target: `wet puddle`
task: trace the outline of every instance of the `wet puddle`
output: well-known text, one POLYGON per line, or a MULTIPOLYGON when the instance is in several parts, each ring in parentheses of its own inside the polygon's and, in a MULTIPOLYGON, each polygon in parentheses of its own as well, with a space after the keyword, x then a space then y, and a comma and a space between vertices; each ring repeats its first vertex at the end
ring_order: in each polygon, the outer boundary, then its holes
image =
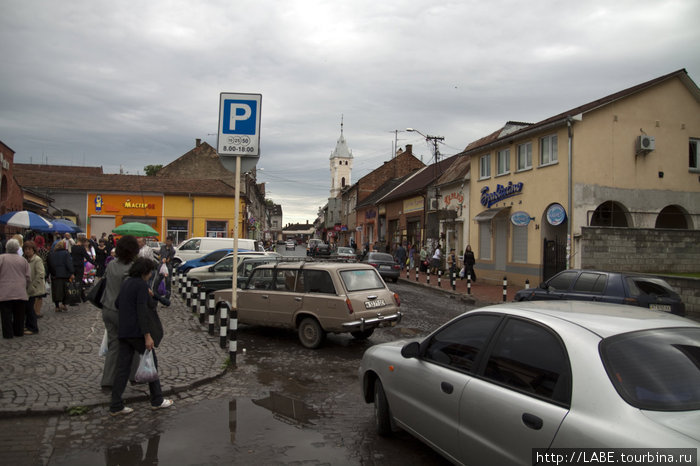
POLYGON ((170 465, 193 464, 247 464, 255 462, 261 464, 352 464, 345 449, 337 446, 314 429, 316 421, 320 416, 300 401, 272 391, 268 396, 259 399, 241 398, 230 400, 223 399, 202 401, 184 406, 179 406, 162 421, 153 435, 145 435, 138 426, 128 425, 121 438, 125 440, 130 434, 137 438, 149 440, 131 444, 121 443, 119 438, 115 438, 114 444, 99 451, 55 451, 49 465, 110 465, 155 464, 170 465))

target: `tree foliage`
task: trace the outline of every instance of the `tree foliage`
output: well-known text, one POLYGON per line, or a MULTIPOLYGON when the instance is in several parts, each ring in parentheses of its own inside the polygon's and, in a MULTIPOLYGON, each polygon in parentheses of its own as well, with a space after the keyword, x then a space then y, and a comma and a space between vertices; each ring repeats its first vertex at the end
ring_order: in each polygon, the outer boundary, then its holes
POLYGON ((144 167, 144 171, 147 176, 156 176, 156 173, 163 167, 162 163, 161 165, 148 165, 144 167))

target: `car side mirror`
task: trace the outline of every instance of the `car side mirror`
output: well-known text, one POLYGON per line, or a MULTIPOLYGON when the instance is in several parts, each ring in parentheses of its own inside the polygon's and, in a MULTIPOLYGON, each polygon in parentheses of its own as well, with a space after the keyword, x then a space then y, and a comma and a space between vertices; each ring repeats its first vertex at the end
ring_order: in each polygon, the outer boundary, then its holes
POLYGON ((401 354, 403 357, 408 359, 418 357, 420 354, 420 344, 414 341, 407 344, 403 346, 401 350, 401 354))
POLYGON ((548 288, 546 283, 544 282, 543 282, 539 284, 539 288, 543 289, 547 289, 548 288))

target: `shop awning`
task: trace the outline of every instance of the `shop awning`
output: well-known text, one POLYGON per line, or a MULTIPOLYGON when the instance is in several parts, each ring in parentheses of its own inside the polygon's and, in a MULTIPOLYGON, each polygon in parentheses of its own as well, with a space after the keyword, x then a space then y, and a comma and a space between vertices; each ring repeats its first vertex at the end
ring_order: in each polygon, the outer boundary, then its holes
POLYGON ((475 222, 481 222, 488 221, 492 220, 495 216, 504 211, 508 211, 512 207, 508 206, 509 207, 492 208, 481 212, 474 217, 475 222))

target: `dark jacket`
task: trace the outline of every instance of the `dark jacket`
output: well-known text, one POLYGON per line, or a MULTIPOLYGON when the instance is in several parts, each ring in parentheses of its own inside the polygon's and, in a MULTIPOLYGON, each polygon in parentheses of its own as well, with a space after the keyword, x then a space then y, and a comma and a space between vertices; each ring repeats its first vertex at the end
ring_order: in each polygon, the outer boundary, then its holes
POLYGON ((115 304, 119 312, 118 338, 141 338, 149 332, 157 348, 163 336, 163 328, 157 313, 155 300, 150 296, 148 283, 140 278, 130 277, 122 283, 120 291, 115 304))
POLYGON ((74 274, 73 262, 70 253, 64 249, 60 249, 51 252, 48 257, 48 266, 50 275, 55 278, 61 278, 65 279, 70 278, 70 276, 74 274))
POLYGON ((78 270, 84 268, 84 262, 87 261, 94 265, 94 262, 86 250, 82 245, 77 244, 72 246, 70 253, 72 257, 73 265, 74 270, 78 270))
POLYGON ((468 267, 473 267, 475 264, 475 257, 473 251, 465 251, 463 258, 463 260, 464 264, 468 267))

